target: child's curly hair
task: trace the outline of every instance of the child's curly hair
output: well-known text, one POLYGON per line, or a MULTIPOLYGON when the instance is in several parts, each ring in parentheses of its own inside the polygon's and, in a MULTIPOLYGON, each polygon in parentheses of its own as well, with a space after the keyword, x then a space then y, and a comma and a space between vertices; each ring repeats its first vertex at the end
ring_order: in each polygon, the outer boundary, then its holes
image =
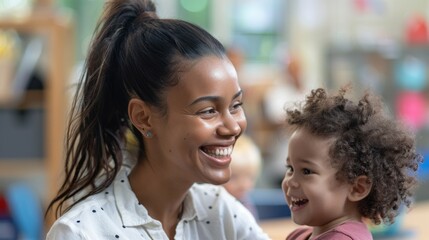
POLYGON ((337 95, 329 96, 325 90, 321 88, 313 90, 301 107, 297 109, 287 109, 287 123, 294 128, 306 128, 313 134, 324 137, 332 137, 336 139, 330 148, 329 153, 333 166, 339 169, 337 177, 352 183, 359 176, 367 176, 372 185, 369 195, 359 203, 359 210, 363 217, 370 219, 374 224, 387 223, 393 223, 401 205, 410 206, 413 189, 417 183, 416 174, 419 165, 422 161, 421 155, 416 152, 414 136, 399 123, 388 117, 383 111, 382 101, 367 92, 357 104, 344 97, 349 87, 342 87, 337 95))

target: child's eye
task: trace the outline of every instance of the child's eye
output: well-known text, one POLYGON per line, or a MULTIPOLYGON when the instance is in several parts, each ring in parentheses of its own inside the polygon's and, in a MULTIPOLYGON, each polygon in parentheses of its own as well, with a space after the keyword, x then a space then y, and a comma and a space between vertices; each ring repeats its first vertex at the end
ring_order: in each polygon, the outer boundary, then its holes
POLYGON ((314 173, 312 171, 306 168, 305 168, 302 170, 304 175, 308 175, 314 173))
POLYGON ((287 165, 285 166, 286 168, 286 174, 292 174, 293 172, 293 167, 291 165, 287 165))

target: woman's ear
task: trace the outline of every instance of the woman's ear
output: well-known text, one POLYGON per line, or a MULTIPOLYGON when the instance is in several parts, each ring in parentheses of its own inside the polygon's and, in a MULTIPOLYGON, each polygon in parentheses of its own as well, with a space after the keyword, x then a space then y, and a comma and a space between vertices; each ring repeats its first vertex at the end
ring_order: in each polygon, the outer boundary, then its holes
POLYGON ((370 192, 372 188, 372 183, 367 176, 362 175, 362 176, 357 177, 354 182, 351 186, 348 198, 350 201, 355 202, 359 201, 365 198, 370 192))
POLYGON ((139 131, 143 133, 151 129, 151 125, 150 121, 151 117, 151 110, 149 106, 145 102, 140 99, 136 98, 132 98, 129 102, 128 107, 128 114, 130 119, 132 123, 139 131))

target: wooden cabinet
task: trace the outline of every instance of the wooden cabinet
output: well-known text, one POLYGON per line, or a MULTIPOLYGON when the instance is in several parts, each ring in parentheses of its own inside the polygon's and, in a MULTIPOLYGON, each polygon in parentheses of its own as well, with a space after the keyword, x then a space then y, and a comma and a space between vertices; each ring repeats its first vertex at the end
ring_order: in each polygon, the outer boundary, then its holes
MULTIPOLYGON (((39 1, 32 14, 24 18, 15 19, 11 18, 0 18, 0 29, 12 29, 19 33, 24 33, 31 36, 33 34, 39 36, 43 36, 44 42, 43 57, 46 61, 46 70, 44 73, 43 103, 41 107, 44 113, 43 121, 44 131, 44 137, 39 141, 44 141, 43 147, 44 153, 42 159, 0 159, 0 174, 1 178, 15 178, 24 177, 37 171, 42 172, 44 177, 43 186, 45 194, 41 199, 45 207, 48 202, 55 194, 58 189, 60 181, 60 174, 63 164, 64 139, 66 116, 68 109, 67 84, 69 81, 74 60, 74 31, 72 19, 61 15, 52 9, 52 0, 39 0, 39 1)), ((53 216, 48 216, 47 221, 48 226, 53 222, 53 216)))

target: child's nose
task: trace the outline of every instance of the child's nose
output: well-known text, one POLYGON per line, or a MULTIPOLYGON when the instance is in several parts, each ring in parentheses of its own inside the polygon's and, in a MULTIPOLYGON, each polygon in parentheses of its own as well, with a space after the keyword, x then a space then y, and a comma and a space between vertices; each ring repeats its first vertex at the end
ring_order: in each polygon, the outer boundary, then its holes
POLYGON ((289 188, 295 188, 299 187, 299 185, 295 178, 292 176, 290 177, 286 177, 284 181, 284 184, 289 188))

